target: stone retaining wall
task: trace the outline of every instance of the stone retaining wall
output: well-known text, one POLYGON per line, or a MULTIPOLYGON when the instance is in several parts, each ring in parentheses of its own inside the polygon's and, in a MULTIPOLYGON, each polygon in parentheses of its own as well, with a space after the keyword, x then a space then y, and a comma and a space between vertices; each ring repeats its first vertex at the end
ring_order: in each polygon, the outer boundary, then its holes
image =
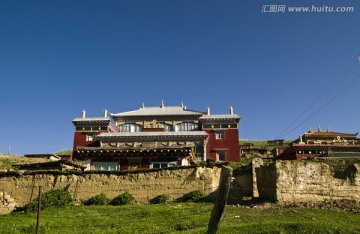
POLYGON ((347 199, 360 201, 360 164, 351 165, 352 171, 351 176, 345 176, 336 178, 328 163, 315 161, 279 161, 256 169, 257 184, 260 197, 270 199, 284 204, 302 202, 319 202, 327 200, 347 199))
POLYGON ((68 190, 77 202, 81 202, 101 193, 105 193, 110 199, 115 197, 126 191, 134 195, 136 202, 143 203, 147 203, 156 196, 164 194, 170 195, 171 199, 177 199, 189 192, 196 190, 201 190, 207 195, 215 192, 219 184, 221 168, 215 167, 211 168, 207 167, 187 167, 189 168, 169 169, 159 170, 144 172, 134 172, 126 174, 122 173, 92 173, 80 172, 72 174, 60 173, 30 174, 16 175, 10 173, 0 174, 0 192, 5 192, 10 195, 19 206, 23 206, 38 197, 38 189, 41 185, 43 192, 60 188, 68 190))

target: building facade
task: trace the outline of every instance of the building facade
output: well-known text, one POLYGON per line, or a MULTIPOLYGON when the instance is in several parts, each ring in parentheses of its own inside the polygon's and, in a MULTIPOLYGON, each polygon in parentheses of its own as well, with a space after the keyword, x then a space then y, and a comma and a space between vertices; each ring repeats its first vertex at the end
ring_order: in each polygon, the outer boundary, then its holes
POLYGON ((238 126, 241 117, 234 113, 231 106, 229 114, 219 115, 211 115, 208 107, 205 112, 188 110, 184 105, 178 106, 165 106, 163 102, 160 107, 147 107, 143 104, 140 109, 132 111, 113 114, 109 115, 105 109, 103 117, 87 118, 84 110, 81 118, 77 118, 72 121, 75 127, 73 151, 73 159, 86 160, 87 170, 112 170, 116 171, 133 170, 143 168, 158 168, 187 165, 211 159, 218 161, 229 161, 236 162, 240 161, 238 139, 239 141, 238 126))

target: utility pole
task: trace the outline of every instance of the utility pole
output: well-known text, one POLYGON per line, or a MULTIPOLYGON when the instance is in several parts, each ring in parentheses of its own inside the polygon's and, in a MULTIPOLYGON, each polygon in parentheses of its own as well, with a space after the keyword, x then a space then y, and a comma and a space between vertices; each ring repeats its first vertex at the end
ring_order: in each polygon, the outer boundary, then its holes
POLYGON ((218 192, 212 212, 208 226, 207 234, 216 234, 219 228, 223 215, 226 205, 228 197, 228 194, 231 186, 232 176, 232 168, 231 168, 227 166, 222 166, 220 180, 218 190, 218 192))
POLYGON ((40 228, 40 220, 41 204, 41 200, 42 186, 39 186, 39 190, 38 203, 37 220, 36 229, 36 234, 39 234, 40 228))

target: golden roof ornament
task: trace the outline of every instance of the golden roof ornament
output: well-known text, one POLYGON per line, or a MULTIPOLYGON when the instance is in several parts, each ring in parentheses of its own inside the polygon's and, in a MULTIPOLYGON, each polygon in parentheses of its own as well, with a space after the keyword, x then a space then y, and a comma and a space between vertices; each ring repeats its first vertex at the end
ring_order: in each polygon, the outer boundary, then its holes
POLYGON ((157 121, 154 119, 152 122, 152 128, 156 128, 157 121))

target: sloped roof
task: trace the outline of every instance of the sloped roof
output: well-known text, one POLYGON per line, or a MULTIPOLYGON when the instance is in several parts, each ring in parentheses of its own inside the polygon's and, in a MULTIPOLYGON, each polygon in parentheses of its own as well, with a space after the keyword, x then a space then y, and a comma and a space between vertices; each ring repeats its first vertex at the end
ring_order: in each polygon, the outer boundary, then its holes
POLYGON ((119 113, 110 115, 114 118, 118 117, 139 116, 162 116, 183 115, 196 115, 200 116, 204 114, 204 112, 203 112, 188 110, 181 106, 165 106, 161 107, 141 107, 140 109, 132 111, 119 113))
POLYGON ((328 131, 316 131, 312 132, 309 132, 304 134, 305 137, 334 137, 334 138, 338 136, 345 137, 354 137, 354 138, 359 134, 357 133, 353 134, 347 133, 343 133, 328 131))

